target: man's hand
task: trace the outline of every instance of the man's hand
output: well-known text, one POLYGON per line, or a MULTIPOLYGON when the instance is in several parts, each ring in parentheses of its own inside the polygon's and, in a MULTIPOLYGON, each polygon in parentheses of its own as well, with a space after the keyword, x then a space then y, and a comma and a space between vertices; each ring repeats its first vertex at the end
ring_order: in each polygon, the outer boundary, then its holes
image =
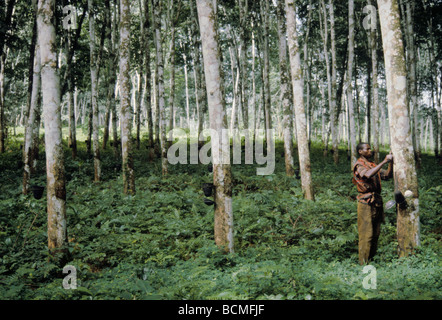
POLYGON ((389 154, 386 156, 384 161, 386 162, 386 163, 394 161, 393 160, 393 156, 390 150, 390 154, 389 154))

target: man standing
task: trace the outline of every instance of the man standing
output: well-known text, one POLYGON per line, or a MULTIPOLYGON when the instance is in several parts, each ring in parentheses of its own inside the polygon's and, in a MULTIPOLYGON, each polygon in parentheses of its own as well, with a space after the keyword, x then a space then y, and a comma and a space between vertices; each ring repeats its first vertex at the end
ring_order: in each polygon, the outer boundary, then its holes
POLYGON ((383 161, 377 165, 369 160, 373 155, 369 143, 358 143, 356 150, 360 156, 353 167, 353 182, 357 187, 359 194, 357 197, 358 201, 358 223, 359 243, 358 247, 359 255, 359 263, 363 265, 369 262, 376 253, 378 240, 380 233, 380 227, 384 219, 383 203, 381 195, 381 179, 386 180, 392 177, 393 172, 392 168, 393 154, 387 155, 383 161), (389 163, 388 169, 383 171, 382 166, 389 163))

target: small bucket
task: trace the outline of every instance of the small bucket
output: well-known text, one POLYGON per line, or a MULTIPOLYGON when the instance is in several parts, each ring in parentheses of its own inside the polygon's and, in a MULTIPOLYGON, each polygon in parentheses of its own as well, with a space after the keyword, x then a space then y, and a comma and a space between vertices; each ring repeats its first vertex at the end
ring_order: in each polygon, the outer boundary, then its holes
POLYGON ((213 184, 211 183, 204 183, 202 187, 203 189, 204 194, 206 197, 210 197, 212 195, 213 189, 213 184))
POLYGON ((44 186, 31 185, 30 189, 33 193, 34 198, 37 199, 41 199, 43 194, 44 188, 44 186))

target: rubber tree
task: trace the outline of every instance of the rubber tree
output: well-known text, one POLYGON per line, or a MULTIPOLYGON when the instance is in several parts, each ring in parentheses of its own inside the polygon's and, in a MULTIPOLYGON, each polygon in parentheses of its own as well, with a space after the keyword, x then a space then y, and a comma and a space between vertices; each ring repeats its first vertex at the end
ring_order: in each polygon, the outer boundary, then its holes
POLYGON ((400 257, 409 255, 420 243, 419 201, 418 192, 418 184, 408 105, 406 61, 402 34, 400 24, 400 18, 397 0, 377 0, 378 5, 384 53, 385 69, 387 87, 388 113, 390 122, 391 150, 394 156, 394 171, 395 189, 408 197, 405 204, 397 205, 397 225, 398 253, 400 257))
POLYGON ((225 252, 233 252, 234 248, 233 229, 232 188, 232 179, 231 168, 228 155, 226 163, 226 153, 229 153, 228 139, 222 135, 227 132, 227 125, 225 96, 223 84, 224 82, 221 61, 221 53, 218 40, 216 8, 216 2, 212 0, 197 0, 197 7, 201 38, 209 112, 209 121, 213 136, 211 138, 212 155, 213 163, 213 177, 215 192, 214 233, 215 243, 225 252))
POLYGON ((159 0, 153 0, 153 5, 154 27, 155 37, 156 57, 157 75, 158 79, 156 88, 158 100, 157 119, 159 118, 159 132, 161 153, 162 171, 162 175, 167 175, 168 171, 167 150, 167 145, 166 128, 167 122, 165 110, 165 97, 164 74, 164 61, 162 43, 161 21, 162 9, 162 2, 159 0))
POLYGON ((131 99, 130 92, 131 81, 129 72, 130 70, 130 0, 120 0, 120 20, 119 63, 120 102, 121 139, 123 180, 124 192, 126 194, 135 194, 135 181, 132 148, 131 126, 132 118, 132 110, 130 102, 131 99))
POLYGON ((95 15, 94 0, 88 0, 89 24, 89 32, 90 40, 89 38, 90 52, 90 62, 91 84, 91 94, 92 116, 92 132, 93 136, 92 140, 92 144, 94 163, 94 181, 98 183, 101 179, 101 162, 100 158, 99 137, 99 122, 98 89, 98 73, 97 56, 96 47, 95 24, 95 15))
POLYGON ((357 161, 356 142, 355 119, 353 97, 353 77, 354 63, 355 35, 355 31, 354 8, 354 0, 348 0, 348 7, 349 11, 348 15, 349 29, 348 52, 347 73, 347 95, 348 113, 349 121, 350 139, 351 161, 351 166, 357 161))
POLYGON ((285 8, 285 4, 284 0, 278 0, 277 7, 278 37, 279 35, 279 57, 280 79, 280 94, 283 111, 283 128, 284 150, 286 174, 289 176, 294 176, 294 170, 293 147, 292 134, 293 112, 292 107, 293 103, 291 90, 289 68, 286 34, 285 8))
POLYGON ((41 82, 40 71, 41 67, 40 49, 38 43, 35 47, 34 63, 33 68, 33 76, 31 96, 29 112, 26 126, 25 130, 24 149, 23 160, 24 158, 23 187, 23 194, 28 194, 29 185, 32 171, 33 153, 33 146, 35 132, 38 127, 36 129, 37 122, 36 120, 40 113, 39 106, 41 82))
POLYGON ((47 183, 46 188, 47 192, 48 246, 51 254, 63 249, 67 243, 66 218, 66 194, 64 168, 64 157, 63 152, 62 137, 60 80, 57 68, 57 52, 55 27, 51 22, 55 20, 54 14, 55 0, 40 0, 38 4, 37 23, 41 62, 41 83, 43 103, 43 112, 45 131, 45 143, 47 183))
POLYGON ((294 2, 294 0, 285 0, 285 4, 287 25, 287 35, 289 47, 289 54, 290 60, 293 95, 296 123, 296 130, 298 145, 298 151, 302 190, 306 199, 310 200, 314 200, 314 193, 312 183, 310 158, 310 154, 307 131, 307 123, 304 105, 303 94, 303 74, 301 66, 300 51, 296 27, 296 12, 294 2))

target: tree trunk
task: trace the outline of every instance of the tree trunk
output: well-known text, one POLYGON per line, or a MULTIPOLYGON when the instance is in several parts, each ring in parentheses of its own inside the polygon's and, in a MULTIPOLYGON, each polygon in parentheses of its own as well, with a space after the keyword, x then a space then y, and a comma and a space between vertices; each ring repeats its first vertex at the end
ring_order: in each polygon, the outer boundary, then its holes
POLYGON ((269 37, 269 1, 265 0, 261 0, 261 14, 262 18, 263 38, 262 48, 263 58, 263 94, 264 92, 263 106, 265 118, 264 119, 265 123, 266 135, 266 141, 268 152, 273 152, 268 148, 273 146, 272 124, 271 101, 270 76, 270 60, 269 37))
POLYGON ((24 147, 24 160, 23 189, 23 194, 27 194, 29 190, 29 184, 32 171, 33 164, 34 146, 35 138, 34 140, 35 128, 37 125, 36 119, 39 113, 39 105, 41 82, 40 74, 41 68, 41 62, 39 45, 37 44, 35 47, 34 63, 33 68, 33 75, 30 105, 26 126, 25 132, 24 147))
POLYGON ((149 7, 150 0, 144 0, 144 17, 143 21, 144 25, 144 35, 143 39, 144 51, 144 63, 145 85, 143 98, 146 109, 147 119, 148 136, 149 146, 149 159, 153 160, 154 147, 153 128, 153 120, 151 98, 151 76, 150 59, 150 40, 149 35, 152 35, 152 31, 150 26, 150 22, 149 7))
POLYGON ((228 139, 224 140, 223 131, 226 132, 227 126, 227 120, 225 114, 225 100, 223 84, 224 83, 221 62, 221 53, 218 41, 216 11, 216 6, 212 0, 197 0, 198 15, 199 21, 202 44, 206 84, 208 95, 208 100, 210 124, 210 128, 219 137, 211 137, 215 195, 215 209, 214 236, 216 245, 220 247, 224 252, 234 252, 233 225, 232 196, 232 178, 230 162, 219 161, 225 159, 225 153, 229 151, 228 139))
POLYGON ((167 150, 167 146, 166 127, 167 121, 165 112, 164 81, 164 64, 162 44, 161 25, 161 14, 162 10, 160 0, 154 0, 154 7, 153 5, 155 24, 155 32, 156 36, 155 38, 157 59, 156 60, 157 64, 158 88, 158 102, 157 104, 159 108, 157 115, 159 118, 160 146, 161 150, 162 172, 163 176, 167 175, 168 171, 167 150))
POLYGON ((94 182, 99 182, 101 179, 101 168, 100 151, 98 137, 99 133, 99 129, 98 90, 98 72, 97 59, 96 48, 95 29, 95 25, 94 0, 88 0, 89 22, 90 48, 90 61, 91 83, 91 94, 92 116, 92 145, 94 161, 94 182))
POLYGON ((331 95, 330 118, 333 154, 334 163, 338 165, 339 157, 339 136, 339 117, 337 99, 337 71, 336 48, 335 29, 334 6, 334 0, 329 0, 330 24, 331 55, 332 56, 331 73, 331 95))
POLYGON ((116 75, 115 68, 115 52, 114 37, 112 33, 112 16, 110 6, 110 0, 106 0, 106 10, 105 12, 107 24, 106 29, 106 37, 108 40, 109 45, 108 46, 109 55, 106 75, 107 85, 106 108, 104 125, 103 142, 102 148, 105 149, 107 145, 109 138, 109 129, 111 110, 116 108, 115 107, 111 108, 111 104, 115 104, 115 98, 114 94, 115 90, 116 75))
POLYGON ((415 151, 416 165, 419 169, 421 161, 421 152, 419 135, 418 114, 417 72, 417 66, 415 42, 414 27, 414 2, 413 4, 408 1, 406 3, 406 26, 405 30, 406 36, 407 65, 409 68, 408 72, 409 98, 409 108, 412 119, 412 133, 414 149, 415 151))
MULTIPOLYGON (((371 83, 372 87, 372 107, 373 115, 372 119, 373 135, 373 143, 374 159, 375 163, 379 163, 379 145, 380 141, 379 136, 379 96, 378 70, 377 47, 378 32, 377 25, 377 21, 371 21, 372 25, 368 32, 368 36, 369 48, 371 57, 372 77, 371 83)), ((367 3, 370 7, 372 5, 372 1, 368 0, 367 3)), ((374 15, 376 17, 378 16, 374 15)))
POLYGON ((357 161, 356 142, 355 119, 354 115, 353 94, 353 78, 354 44, 354 40, 355 36, 354 31, 354 0, 349 0, 348 4, 349 12, 349 30, 348 53, 347 84, 347 99, 349 115, 350 139, 351 161, 351 167, 357 161))
POLYGON ((406 256, 413 253, 413 249, 420 245, 420 235, 418 185, 413 145, 412 140, 408 107, 406 63, 404 53, 398 5, 397 0, 378 0, 379 11, 382 35, 387 85, 388 107, 390 123, 391 145, 391 150, 394 156, 394 169, 395 189, 401 192, 411 191, 412 195, 406 198, 406 206, 398 205, 397 222, 398 252, 400 257, 406 256))
POLYGON ((314 200, 314 194, 311 173, 310 154, 308 142, 306 119, 303 97, 303 81, 299 47, 298 43, 296 27, 296 12, 294 2, 294 0, 285 0, 286 8, 287 32, 291 70, 294 104, 296 123, 296 127, 298 146, 299 163, 301 176, 301 184, 305 199, 314 200))
POLYGON ((231 135, 233 136, 235 128, 239 127, 237 112, 238 96, 239 71, 239 69, 237 65, 236 55, 233 51, 234 50, 230 45, 229 49, 231 65, 232 82, 233 92, 233 97, 231 110, 230 129, 231 135))
MULTIPOLYGON (((239 87, 240 97, 241 101, 240 102, 242 113, 244 129, 245 129, 245 140, 247 144, 249 141, 249 119, 247 91, 247 78, 248 74, 247 69, 247 47, 249 38, 248 33, 249 35, 248 20, 248 0, 239 0, 240 24, 239 36, 240 35, 239 51, 240 49, 239 56, 240 83, 239 87)), ((246 153, 246 157, 248 156, 246 153)))
POLYGON ((6 49, 0 56, 0 153, 4 153, 5 151, 5 143, 7 131, 6 125, 5 112, 4 98, 5 96, 5 69, 6 53, 6 49))
POLYGON ((66 37, 65 49, 68 56, 66 67, 65 75, 66 79, 67 91, 68 109, 69 115, 69 124, 68 145, 72 151, 72 157, 74 160, 77 156, 76 126, 75 123, 74 96, 73 98, 74 92, 72 60, 71 55, 75 54, 72 48, 71 33, 70 29, 65 31, 66 37))
POLYGON ((174 110, 175 88, 175 17, 174 2, 175 1, 171 0, 170 5, 170 29, 171 27, 170 34, 171 38, 170 47, 170 55, 169 59, 170 75, 170 84, 169 107, 169 141, 173 141, 173 118, 174 110))
POLYGON ((130 0, 120 0, 120 30, 119 53, 120 60, 119 65, 120 98, 121 130, 122 165, 123 171, 123 178, 124 194, 135 194, 135 179, 133 162, 131 130, 132 114, 132 109, 130 103, 130 90, 131 82, 129 73, 130 69, 130 0))
POLYGON ((311 66, 310 47, 308 44, 311 27, 312 6, 312 2, 313 1, 309 0, 308 6, 307 29, 304 39, 304 49, 303 47, 304 55, 304 78, 306 82, 306 107, 307 121, 308 133, 309 145, 311 141, 312 127, 312 114, 313 114, 311 106, 311 83, 310 79, 311 75, 311 66))
POLYGON ((289 66, 286 35, 285 10, 285 5, 284 0, 279 0, 277 10, 278 31, 279 41, 279 55, 280 77, 280 90, 281 102, 283 110, 283 136, 286 174, 293 177, 294 173, 293 145, 292 138, 292 124, 293 120, 292 107, 293 99, 291 91, 289 70, 289 66))
POLYGON ((201 44, 199 30, 198 18, 196 4, 195 0, 191 0, 191 10, 192 20, 191 29, 193 48, 193 56, 195 72, 195 80, 197 93, 198 115, 198 138, 203 130, 204 117, 207 112, 207 96, 203 79, 203 74, 201 58, 200 54, 201 50, 201 44))
MULTIPOLYGON (((328 53, 328 31, 327 14, 325 6, 324 0, 321 0, 320 4, 321 8, 319 11, 320 19, 319 18, 320 25, 321 35, 323 42, 323 51, 324 59, 326 64, 327 86, 328 99, 330 122, 330 126, 332 121, 332 116, 331 111, 333 106, 332 97, 332 81, 330 61, 328 53)), ((324 143, 324 156, 327 156, 328 152, 328 133, 324 130, 322 132, 324 143)), ((325 111, 322 117, 325 123, 325 111)), ((325 128, 323 125, 323 130, 325 128)))
POLYGON ((57 68, 56 47, 56 38, 55 29, 52 23, 54 16, 55 0, 40 0, 38 6, 38 40, 40 48, 41 62, 41 79, 43 103, 43 110, 45 129, 45 141, 47 186, 46 184, 47 196, 48 230, 48 248, 52 254, 60 250, 64 251, 64 247, 67 243, 66 214, 66 194, 64 168, 64 162, 62 140, 62 130, 60 100, 60 81, 57 68))

